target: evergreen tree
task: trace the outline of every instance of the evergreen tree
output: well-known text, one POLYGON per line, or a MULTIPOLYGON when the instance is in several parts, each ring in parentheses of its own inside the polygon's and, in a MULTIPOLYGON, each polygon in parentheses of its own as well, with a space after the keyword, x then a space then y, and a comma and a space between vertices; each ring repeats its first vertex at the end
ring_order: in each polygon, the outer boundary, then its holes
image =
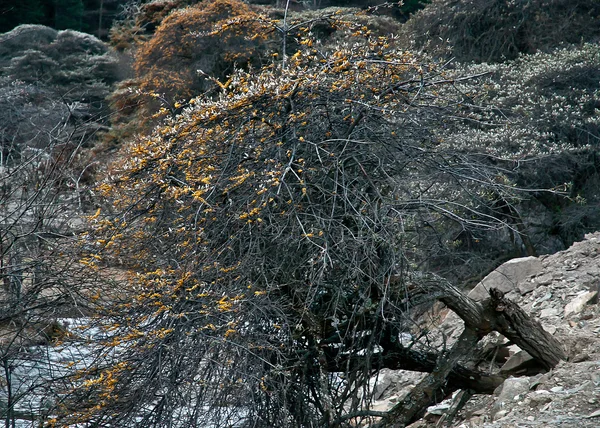
POLYGON ((26 23, 36 24, 43 23, 44 17, 44 4, 43 0, 22 0, 18 1, 4 0, 0 0, 0 32, 6 32, 21 24, 26 23))
POLYGON ((54 27, 57 29, 68 29, 81 30, 83 13, 84 9, 82 0, 54 0, 54 4, 55 8, 54 13, 54 27))

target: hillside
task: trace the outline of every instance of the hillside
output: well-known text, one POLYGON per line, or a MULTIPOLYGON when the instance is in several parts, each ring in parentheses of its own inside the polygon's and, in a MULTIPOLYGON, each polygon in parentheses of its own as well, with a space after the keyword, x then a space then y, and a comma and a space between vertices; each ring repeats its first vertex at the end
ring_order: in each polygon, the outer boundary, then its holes
MULTIPOLYGON (((486 288, 496 287, 505 291, 510 298, 539 320, 545 329, 558 338, 566 349, 568 358, 550 371, 534 374, 539 371, 530 355, 500 337, 490 339, 482 348, 498 357, 495 363, 483 362, 487 370, 513 374, 491 395, 474 395, 453 418, 449 426, 499 428, 518 426, 581 427, 597 427, 600 414, 600 404, 597 399, 600 388, 600 312, 598 304, 600 273, 598 262, 600 255, 600 233, 586 235, 585 240, 576 243, 566 250, 547 256, 516 259, 504 264, 484 278, 469 295, 478 300, 487 296, 486 288)), ((375 402, 375 408, 383 410, 399 400, 402 394, 418 379, 409 373, 392 371, 383 373, 374 386, 380 401, 375 402)), ((447 413, 454 409, 465 394, 461 391, 448 400, 429 408, 424 420, 409 425, 414 428, 439 426, 441 418, 449 419, 447 413)), ((446 316, 442 315, 443 321, 432 329, 434 338, 442 333, 455 340, 462 326, 460 319, 453 314, 446 316)))

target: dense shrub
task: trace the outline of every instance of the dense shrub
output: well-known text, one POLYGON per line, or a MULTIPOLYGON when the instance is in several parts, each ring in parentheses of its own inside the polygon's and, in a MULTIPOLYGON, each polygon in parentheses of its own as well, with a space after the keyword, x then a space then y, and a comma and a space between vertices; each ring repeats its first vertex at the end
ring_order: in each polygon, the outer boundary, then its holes
MULTIPOLYGON (((287 54, 294 54, 300 47, 297 41, 304 40, 309 36, 313 39, 315 44, 321 50, 334 50, 342 43, 365 43, 371 37, 386 37, 392 34, 397 34, 401 27, 400 22, 388 16, 375 14, 370 11, 346 7, 330 7, 318 10, 306 10, 294 12, 289 12, 287 18, 290 29, 287 42, 287 54)), ((282 28, 284 15, 281 10, 271 10, 268 15, 282 28)))
MULTIPOLYGON (((123 283, 123 295, 136 297, 105 308, 110 321, 101 365, 90 368, 66 415, 73 422, 107 425, 160 427, 177 418, 180 426, 326 426, 369 404, 363 389, 373 370, 398 342, 398 333, 408 326, 409 288, 414 283, 408 271, 427 273, 448 249, 434 244, 453 245, 452 232, 465 231, 475 239, 482 234, 516 227, 503 205, 517 205, 524 192, 513 184, 524 154, 539 156, 527 148, 499 153, 477 141, 444 142, 444 128, 456 133, 477 116, 489 114, 472 102, 466 104, 464 94, 476 95, 482 83, 440 78, 442 70, 409 53, 391 48, 385 38, 371 37, 368 43, 350 43, 331 53, 307 42, 283 67, 268 67, 255 74, 236 71, 229 85, 212 98, 197 96, 184 111, 161 124, 150 135, 141 135, 125 144, 98 189, 109 198, 104 211, 93 218, 95 228, 88 238, 98 249, 84 261, 92 266, 115 263, 131 268, 130 283, 123 283), (99 406, 97 396, 107 397, 99 406), (343 379, 332 373, 344 371, 343 379)), ((509 129, 503 115, 490 113, 488 127, 509 129)))
POLYGON ((188 98, 203 92, 213 85, 209 78, 223 79, 237 67, 258 67, 265 61, 266 49, 265 42, 271 29, 261 24, 258 15, 242 2, 235 0, 216 0, 211 2, 204 2, 192 7, 176 11, 163 21, 153 37, 138 50, 134 67, 137 77, 142 78, 142 87, 145 91, 158 93, 169 99, 188 98))
POLYGON ((28 49, 38 49, 47 46, 55 40, 59 32, 51 28, 40 25, 22 25, 9 32, 0 35, 0 66, 0 70, 4 68, 11 59, 18 52, 24 51, 28 49))
POLYGON ((111 28, 109 34, 110 43, 116 49, 120 51, 133 50, 139 45, 151 38, 157 28, 172 10, 185 7, 185 2, 181 0, 155 0, 144 4, 131 3, 123 10, 121 19, 115 22, 111 28))
POLYGON ((235 67, 244 68, 283 61, 283 27, 287 27, 285 51, 289 57, 303 47, 298 40, 311 40, 311 44, 323 53, 334 50, 339 43, 368 43, 369 38, 396 34, 401 25, 391 17, 374 15, 355 8, 331 8, 319 10, 288 11, 287 17, 282 9, 266 7, 252 9, 238 1, 220 0, 213 2, 204 2, 187 9, 181 9, 182 1, 151 2, 129 13, 131 17, 114 30, 113 43, 129 48, 139 47, 135 62, 136 78, 122 82, 110 98, 113 114, 113 127, 106 140, 106 149, 117 146, 120 140, 135 133, 149 130, 165 114, 177 114, 181 109, 179 101, 202 93, 209 98, 221 89, 218 84, 226 84, 227 76, 235 67))
POLYGON ((572 1, 568 0, 532 0, 528 1, 484 0, 468 0, 464 1, 444 0, 433 0, 425 9, 415 15, 408 21, 404 31, 405 40, 420 49, 424 49, 434 54, 453 56, 461 61, 493 62, 516 58, 519 53, 531 53, 548 50, 562 43, 577 43, 596 40, 600 37, 600 4, 595 0, 572 1))
MULTIPOLYGON (((430 0, 405 0, 402 5, 390 3, 381 8, 383 3, 379 1, 320 1, 290 2, 288 13, 292 19, 305 21, 317 18, 327 14, 326 8, 334 7, 338 10, 342 10, 347 21, 351 15, 364 16, 366 9, 370 11, 369 19, 361 19, 361 23, 383 34, 397 33, 399 26, 397 21, 391 25, 392 17, 404 21, 408 16, 424 7, 430 0), (383 27, 389 27, 386 33, 376 28, 382 26, 376 21, 383 19, 383 27), (391 18, 386 22, 386 16, 391 18)), ((131 4, 126 7, 121 20, 116 22, 111 29, 110 36, 111 43, 116 49, 123 50, 133 49, 138 45, 152 37, 157 28, 168 15, 173 11, 182 9, 187 6, 199 2, 187 0, 156 0, 143 4, 131 4)), ((255 10, 279 20, 283 18, 286 2, 274 0, 252 0, 245 2, 256 6, 255 10)), ((330 32, 334 32, 336 28, 332 27, 330 32)))
POLYGON ((2 66, 0 70, 0 142, 4 153, 18 154, 27 147, 42 149, 49 147, 66 147, 63 143, 76 141, 83 145, 91 144, 92 138, 98 131, 106 129, 108 110, 105 100, 113 85, 119 78, 120 71, 117 59, 104 43, 90 35, 70 30, 58 31, 42 26, 24 25, 0 36, 0 59, 2 66))
MULTIPOLYGON (((360 7, 364 8, 371 7, 376 7, 385 3, 378 0, 292 0, 289 5, 293 9, 316 9, 325 8, 333 6, 338 7, 360 7)), ((386 3, 394 8, 394 13, 402 17, 406 16, 424 7, 430 0, 405 0, 401 2, 390 2, 386 3)), ((252 4, 267 5, 278 7, 285 7, 287 3, 285 0, 249 0, 248 2, 252 4)))
POLYGON ((452 129, 439 129, 442 143, 463 150, 471 150, 475 147, 485 147, 491 157, 514 155, 530 158, 527 162, 520 162, 514 185, 531 188, 552 188, 563 191, 565 198, 546 192, 535 192, 516 209, 523 215, 531 237, 539 252, 549 252, 559 250, 582 238, 583 234, 600 228, 600 218, 596 214, 600 207, 600 198, 593 184, 597 182, 600 165, 597 154, 600 140, 600 48, 597 44, 585 44, 579 48, 562 48, 550 53, 525 54, 514 61, 503 64, 483 64, 459 67, 458 74, 481 74, 478 93, 473 93, 470 85, 456 84, 456 89, 465 95, 465 103, 487 103, 490 108, 471 117, 460 126, 452 129), (499 118, 504 118, 505 126, 489 125, 499 118), (555 235, 560 241, 553 243, 550 235, 555 235))
POLYGON ((274 28, 269 19, 256 13, 247 5, 237 0, 216 0, 201 3, 185 8, 179 8, 183 2, 174 1, 152 2, 132 12, 130 17, 113 32, 112 43, 136 51, 134 64, 135 78, 122 82, 110 98, 113 115, 113 127, 105 142, 107 148, 116 146, 123 137, 131 136, 135 132, 143 132, 150 129, 164 113, 176 114, 185 100, 209 91, 220 90, 219 85, 226 84, 227 76, 237 68, 258 68, 271 61, 269 42, 273 36, 274 28))
POLYGON ((119 79, 121 73, 118 60, 105 44, 91 35, 71 30, 57 31, 44 26, 24 25, 0 36, 0 62, 3 66, 0 71, 0 76, 22 81, 45 85, 54 90, 67 101, 80 101, 84 99, 102 103, 109 91, 109 87, 119 79))
POLYGON ((89 34, 70 30, 59 31, 56 38, 48 49, 53 51, 53 56, 82 55, 101 55, 107 53, 109 50, 108 46, 103 42, 97 38, 89 34))

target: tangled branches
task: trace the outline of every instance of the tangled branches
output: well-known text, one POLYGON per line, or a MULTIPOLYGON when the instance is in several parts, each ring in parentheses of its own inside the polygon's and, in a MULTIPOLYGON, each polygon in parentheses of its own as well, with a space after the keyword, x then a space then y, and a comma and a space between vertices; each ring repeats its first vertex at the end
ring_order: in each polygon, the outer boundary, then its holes
POLYGON ((488 163, 484 155, 458 152, 438 140, 433 129, 453 126, 478 108, 439 92, 454 81, 442 77, 439 70, 409 53, 394 51, 382 37, 366 43, 324 54, 309 46, 289 58, 286 69, 271 66, 257 75, 236 72, 217 100, 194 99, 189 108, 148 137, 140 137, 128 145, 100 188, 112 203, 112 211, 94 217, 97 251, 86 261, 91 266, 120 263, 132 271, 131 280, 123 285, 123 299, 108 307, 104 319, 114 320, 107 330, 103 359, 83 376, 82 387, 74 393, 69 421, 90 421, 113 425, 162 426, 177 419, 184 427, 251 422, 256 426, 323 426, 369 406, 369 395, 364 392, 374 368, 381 367, 386 350, 398 348, 398 334, 410 328, 411 293, 419 288, 419 272, 425 268, 428 255, 422 228, 438 229, 451 222, 464 229, 497 227, 506 221, 496 215, 489 194, 509 196, 513 187, 496 178, 506 171, 498 159, 488 163))

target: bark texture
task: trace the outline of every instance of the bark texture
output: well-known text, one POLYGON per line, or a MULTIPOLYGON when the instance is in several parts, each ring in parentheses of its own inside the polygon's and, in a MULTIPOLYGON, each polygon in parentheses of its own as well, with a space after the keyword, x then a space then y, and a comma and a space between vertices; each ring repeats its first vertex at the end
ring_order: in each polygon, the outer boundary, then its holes
POLYGON ((448 354, 441 357, 433 371, 428 375, 399 403, 394 406, 383 419, 379 426, 391 427, 396 428, 403 427, 410 423, 422 415, 427 407, 435 400, 436 394, 445 383, 448 376, 456 366, 459 360, 473 351, 479 339, 477 332, 467 327, 453 346, 448 354))
POLYGON ((502 334, 522 349, 527 352, 535 359, 546 369, 548 370, 554 367, 562 360, 566 360, 567 356, 560 342, 549 333, 543 329, 542 325, 537 321, 533 319, 522 309, 517 304, 506 298, 500 290, 492 289, 490 291, 491 298, 490 303, 496 314, 495 323, 497 331, 502 334))
MULTIPOLYGON (((458 362, 473 352, 479 340, 492 331, 497 331, 534 357, 542 367, 548 370, 556 366, 560 360, 566 360, 566 354, 560 343, 551 335, 543 329, 540 323, 533 319, 515 303, 505 297, 501 291, 494 288, 490 290, 490 298, 480 303, 475 301, 447 282, 437 283, 436 294, 442 289, 439 299, 458 315, 465 323, 465 329, 449 353, 438 358, 431 372, 408 394, 406 398, 391 409, 377 426, 384 427, 404 427, 422 415, 427 407, 435 402, 440 390, 453 380, 466 386, 469 382, 462 376, 464 368, 458 362)), ((489 376, 475 377, 468 374, 471 386, 462 389, 482 390, 490 388, 494 382, 489 376), (478 382, 489 383, 486 387, 478 382)), ((432 361, 428 361, 427 369, 431 369, 432 361)))

